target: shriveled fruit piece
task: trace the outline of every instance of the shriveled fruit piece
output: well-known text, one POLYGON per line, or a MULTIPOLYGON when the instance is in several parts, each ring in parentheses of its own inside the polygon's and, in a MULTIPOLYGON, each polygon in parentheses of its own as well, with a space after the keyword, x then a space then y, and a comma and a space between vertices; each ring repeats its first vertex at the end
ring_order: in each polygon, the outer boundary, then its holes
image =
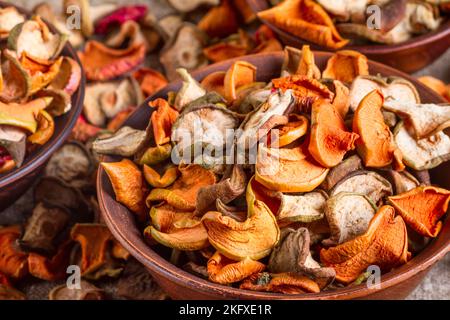
POLYGON ((36 132, 28 137, 28 141, 35 144, 43 145, 49 141, 53 135, 54 131, 55 125, 54 121, 51 115, 44 110, 40 110, 37 119, 38 124, 36 132))
POLYGON ((331 169, 321 186, 327 191, 331 190, 338 182, 347 176, 355 171, 362 170, 363 168, 361 159, 358 155, 354 155, 344 160, 339 164, 331 169))
POLYGON ((247 54, 251 51, 253 47, 253 43, 250 37, 246 31, 239 29, 237 34, 233 34, 226 38, 222 41, 207 47, 203 49, 203 53, 206 58, 212 62, 218 62, 230 59, 239 57, 247 54))
POLYGON ((86 76, 89 80, 97 80, 101 81, 110 80, 122 75, 130 71, 136 67, 144 60, 145 54, 145 44, 135 45, 125 49, 112 49, 105 46, 99 42, 91 40, 87 42, 84 52, 79 52, 78 54, 84 68, 86 76))
POLYGON ((425 237, 436 237, 439 233, 442 227, 442 222, 438 220, 447 212, 448 206, 450 199, 450 191, 442 188, 427 186, 420 186, 407 192, 392 196, 388 198, 390 202, 411 228, 420 234, 425 237))
POLYGON ((164 145, 152 147, 147 148, 143 153, 143 154, 138 156, 138 160, 139 164, 154 165, 158 164, 166 160, 171 156, 172 148, 170 143, 164 145))
POLYGON ((331 268, 321 267, 319 263, 313 259, 310 248, 311 242, 310 234, 307 228, 300 227, 296 230, 289 228, 282 228, 280 240, 276 247, 273 250, 270 257, 268 265, 268 270, 273 273, 279 273, 286 272, 297 273, 311 277, 322 287, 324 287, 333 281, 335 276, 335 271, 331 268))
POLYGON ((209 242, 222 254, 232 260, 240 261, 249 258, 253 260, 258 260, 268 255, 279 239, 280 232, 275 218, 268 207, 262 201, 250 199, 248 199, 248 216, 247 220, 243 222, 239 222, 230 217, 225 216, 218 212, 211 211, 205 214, 202 218, 202 222, 207 231, 209 242))
POLYGON ((6 49, 1 53, 4 60, 1 65, 0 78, 0 101, 8 103, 9 102, 18 102, 29 96, 32 84, 29 74, 25 71, 15 53, 6 49))
POLYGON ((209 278, 213 282, 226 285, 241 281, 253 274, 262 272, 265 268, 265 265, 263 263, 247 258, 238 262, 235 262, 227 258, 221 254, 217 251, 208 261, 207 266, 207 270, 209 278))
POLYGON ((30 275, 36 278, 48 281, 52 281, 61 280, 65 278, 68 265, 70 264, 70 255, 73 244, 71 241, 64 241, 60 246, 58 250, 51 258, 32 252, 28 255, 28 264, 30 275))
POLYGON ((406 165, 416 170, 425 170, 434 168, 438 166, 442 163, 450 159, 450 137, 442 131, 427 138, 416 140, 409 134, 407 129, 404 127, 403 123, 399 123, 394 130, 394 139, 397 146, 403 156, 403 160, 406 165))
POLYGON ((332 92, 334 92, 334 97, 332 103, 335 108, 344 120, 349 110, 350 104, 350 91, 348 87, 342 82, 338 80, 322 79, 321 82, 329 87, 332 92))
POLYGON ((182 111, 188 104, 206 95, 206 91, 189 73, 186 69, 181 68, 176 70, 177 74, 180 76, 183 81, 182 87, 180 89, 177 94, 174 102, 174 106, 178 111, 182 111))
POLYGON ((306 276, 295 273, 286 273, 270 274, 265 272, 250 276, 250 277, 242 282, 239 288, 247 290, 290 294, 315 293, 320 292, 320 288, 317 283, 306 276))
POLYGON ((165 203, 161 203, 153 206, 150 210, 150 216, 153 227, 157 230, 164 233, 170 233, 170 231, 175 230, 177 225, 180 226, 186 226, 193 223, 197 224, 195 220, 191 220, 194 218, 193 212, 177 209, 170 205, 165 203))
POLYGON ((394 188, 395 192, 394 194, 400 194, 408 191, 417 187, 421 184, 412 174, 405 170, 400 172, 393 170, 388 170, 382 173, 389 180, 391 184, 394 188))
POLYGON ((33 20, 29 20, 17 25, 10 31, 8 39, 8 49, 16 52, 17 56, 21 57, 23 52, 25 52, 31 56, 38 59, 47 60, 53 59, 59 55, 67 41, 67 35, 55 34, 51 33, 47 25, 41 20, 39 16, 35 16, 33 20))
POLYGON ((307 133, 309 120, 305 117, 297 114, 290 114, 288 118, 289 122, 278 129, 278 136, 279 134, 278 143, 278 147, 283 147, 297 140, 302 137, 307 133))
POLYGON ((328 61, 326 69, 322 72, 322 77, 341 81, 345 83, 352 83, 357 76, 369 74, 368 62, 367 57, 360 53, 356 51, 350 50, 337 51, 328 61))
POLYGON ((358 134, 347 131, 343 120, 332 104, 322 100, 318 100, 312 105, 311 124, 311 134, 308 149, 310 153, 316 161, 325 167, 333 167, 339 164, 343 159, 347 151, 355 149, 355 141, 359 138, 358 134))
POLYGON ((45 111, 50 115, 54 117, 62 115, 70 111, 72 106, 71 98, 69 94, 62 90, 56 89, 43 89, 36 93, 35 97, 39 97, 46 98, 51 100, 45 111))
POLYGON ((105 293, 103 290, 98 288, 85 280, 80 280, 80 289, 68 288, 66 284, 56 287, 51 290, 49 294, 49 300, 103 300, 105 293))
POLYGON ((12 126, 0 125, 0 148, 6 151, 13 161, 15 166, 20 167, 23 163, 26 153, 26 141, 27 137, 24 131, 18 128, 12 126))
POLYGON ((256 81, 256 67, 248 62, 242 61, 237 61, 228 69, 224 79, 224 90, 225 98, 230 102, 236 99, 237 97, 236 91, 241 87, 252 83, 256 81))
POLYGON ((306 223, 322 219, 324 216, 323 210, 328 197, 326 193, 318 189, 317 191, 309 192, 302 195, 282 195, 281 200, 281 204, 279 210, 276 214, 279 224, 288 224, 294 222, 304 222, 306 223))
POLYGON ((318 4, 311 0, 287 0, 270 9, 258 13, 258 17, 273 24, 279 28, 303 39, 322 46, 333 49, 338 49, 346 45, 349 41, 344 39, 340 36, 327 12, 318 4))
POLYGON ((395 148, 392 142, 392 135, 389 128, 385 123, 381 109, 384 102, 383 94, 379 90, 374 90, 365 97, 361 102, 355 112, 353 120, 353 132, 357 133, 360 137, 356 142, 358 154, 362 157, 365 166, 379 168, 391 164, 394 154, 395 148))
POLYGON ((379 209, 371 221, 367 230, 363 235, 339 245, 328 249, 322 249, 320 253, 321 262, 327 266, 335 269, 336 273, 336 280, 345 284, 350 283, 357 279, 360 274, 366 270, 368 266, 373 265, 379 266, 382 272, 386 272, 399 265, 406 263, 408 254, 408 239, 405 224, 401 216, 395 216, 395 208, 386 205, 379 209))
POLYGON ((116 32, 108 36, 105 42, 107 46, 115 48, 119 48, 126 44, 130 46, 144 44, 147 52, 152 47, 154 48, 158 43, 160 39, 158 34, 151 28, 147 31, 150 38, 147 38, 140 24, 134 21, 130 20, 120 25, 120 29, 116 32), (152 43, 148 43, 150 39, 152 43), (153 34, 156 33, 156 35, 153 34))
POLYGON ((151 119, 153 130, 154 140, 157 145, 161 145, 170 142, 170 138, 172 130, 172 126, 178 117, 179 113, 169 105, 169 103, 163 99, 159 98, 155 100, 150 102, 149 101, 149 105, 157 110, 152 112, 151 119))
POLYGON ((177 179, 178 175, 178 170, 176 166, 170 166, 165 170, 163 175, 161 175, 151 167, 144 164, 143 169, 144 176, 146 180, 152 187, 159 188, 165 188, 169 186, 177 179))
POLYGON ((222 96, 225 96, 224 81, 226 75, 226 71, 218 71, 208 74, 201 82, 201 86, 208 92, 212 92, 212 91, 216 92, 222 96))
POLYGON ((124 126, 117 131, 113 134, 109 136, 99 138, 95 140, 92 146, 93 150, 97 153, 100 154, 119 155, 124 157, 128 157, 132 156, 147 142, 148 136, 145 130, 139 130, 126 126, 124 126))
POLYGON ((408 129, 409 133, 418 140, 428 137, 450 127, 450 104, 443 105, 431 104, 418 104, 406 103, 395 101, 386 101, 383 107, 385 109, 395 113, 403 120, 405 128, 408 129))
POLYGON ((168 84, 168 82, 165 76, 155 70, 148 68, 141 68, 132 74, 137 81, 140 85, 141 89, 146 96, 150 96, 152 95, 168 84))
POLYGON ((110 29, 112 27, 116 25, 121 25, 129 21, 138 21, 144 18, 148 10, 147 6, 143 5, 130 5, 126 6, 123 6, 96 21, 95 26, 95 33, 105 35, 110 29))
POLYGON ((330 192, 330 196, 335 196, 342 192, 353 193, 358 193, 363 194, 370 198, 376 205, 386 196, 392 195, 393 191, 392 186, 389 181, 384 178, 376 172, 360 170, 351 173, 337 183, 330 192))
POLYGON ((356 193, 341 192, 328 199, 324 209, 326 217, 330 227, 331 234, 330 238, 326 239, 322 243, 327 246, 334 246, 350 240, 366 232, 370 222, 378 209, 371 199, 364 195, 356 193))
POLYGON ((38 59, 31 56, 26 52, 22 52, 22 54, 19 59, 21 65, 31 78, 31 86, 29 94, 33 94, 44 88, 53 81, 60 69, 63 59, 64 58, 60 57, 56 60, 52 61, 48 60, 38 59))
POLYGON ((66 93, 70 95, 74 94, 80 85, 82 72, 80 65, 76 61, 69 57, 62 57, 62 62, 60 66, 59 70, 55 77, 50 84, 49 88, 54 89, 62 90, 66 92, 66 93))
POLYGON ((4 8, 0 8, 0 39, 3 39, 8 37, 10 31, 17 25, 24 22, 25 20, 25 16, 18 12, 18 10, 13 6, 9 6, 4 8))
POLYGON ((201 19, 198 24, 199 29, 204 31, 212 38, 218 37, 219 38, 223 38, 237 31, 239 27, 238 18, 234 9, 231 4, 229 0, 223 0, 219 6, 211 8, 201 19))
POLYGON ((179 169, 181 175, 170 188, 164 189, 158 188, 152 189, 146 200, 147 206, 150 207, 150 203, 154 202, 165 201, 176 208, 186 210, 194 210, 196 206, 197 195, 201 187, 211 185, 216 182, 216 176, 210 171, 205 169, 199 165, 193 164, 185 166, 180 166, 179 169))
POLYGON ((20 279, 24 277, 28 274, 27 254, 21 251, 16 244, 16 241, 20 238, 21 232, 20 226, 16 225, 17 226, 12 226, 0 228, 0 272, 11 278, 16 279, 20 279))
POLYGON ((39 111, 44 109, 52 102, 52 98, 44 97, 46 98, 40 98, 24 103, 25 104, 11 103, 7 104, 0 102, 0 124, 10 125, 24 129, 32 133, 36 132, 38 124, 36 120, 39 111))
POLYGON ((145 210, 143 186, 143 178, 142 173, 133 162, 128 159, 124 159, 119 162, 102 162, 101 165, 105 170, 109 177, 115 193, 117 201, 123 204, 133 212, 141 216, 145 210))
POLYGON ((256 166, 256 173, 255 180, 272 190, 290 193, 295 192, 308 192, 313 190, 322 183, 330 169, 323 167, 316 162, 309 153, 307 149, 307 144, 302 145, 294 148, 288 148, 272 149, 261 146, 258 151, 256 166))
MULTIPOLYGON (((309 78, 319 79, 321 77, 319 68, 315 64, 314 54, 311 50, 309 45, 303 45, 301 51, 301 57, 295 70, 293 69, 294 72, 291 72, 291 74, 303 75, 309 78)), ((287 47, 293 54, 295 54, 291 47, 287 47)), ((294 58, 292 59, 294 63, 299 58, 294 58)))

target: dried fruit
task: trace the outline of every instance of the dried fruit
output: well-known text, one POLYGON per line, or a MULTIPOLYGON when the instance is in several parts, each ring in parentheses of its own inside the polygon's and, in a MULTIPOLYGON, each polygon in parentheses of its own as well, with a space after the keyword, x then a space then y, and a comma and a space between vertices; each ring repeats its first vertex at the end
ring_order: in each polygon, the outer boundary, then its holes
POLYGON ((8 153, 14 163, 14 166, 20 167, 22 165, 25 158, 26 150, 26 134, 20 129, 12 126, 0 125, 0 147, 8 153))
POLYGON ((23 52, 19 59, 19 61, 22 67, 28 75, 30 77, 31 85, 29 93, 31 95, 35 93, 48 86, 54 79, 58 73, 62 64, 63 58, 61 57, 53 61, 38 59, 31 56, 26 52, 23 52))
POLYGON ((219 71, 208 74, 201 82, 201 87, 205 89, 208 92, 216 92, 222 96, 225 96, 224 81, 226 75, 226 71, 219 71))
POLYGON ((321 291, 319 285, 308 277, 294 273, 281 273, 277 274, 261 273, 260 274, 256 274, 250 277, 241 283, 240 289, 243 289, 257 291, 273 292, 277 293, 290 294, 317 293, 321 291))
POLYGON ((105 34, 109 31, 112 26, 118 25, 122 25, 129 21, 138 21, 143 18, 144 18, 147 13, 147 6, 143 5, 130 5, 121 7, 114 11, 110 13, 106 16, 98 20, 95 25, 95 34, 105 34))
POLYGON ((124 126, 117 131, 113 134, 109 136, 99 138, 95 140, 92 147, 95 152, 99 154, 103 154, 120 155, 125 157, 129 157, 134 155, 137 151, 141 149, 147 141, 148 137, 146 130, 137 130, 127 126, 124 126))
POLYGON ((306 117, 296 114, 289 114, 289 122, 277 130, 279 130, 278 147, 282 147, 286 146, 302 137, 307 133, 308 127, 308 120, 306 117))
POLYGON ((24 22, 25 20, 25 16, 18 12, 18 11, 15 7, 11 6, 8 7, 0 8, 0 39, 3 39, 8 37, 9 36, 9 32, 17 25, 24 22))
POLYGON ((322 76, 324 78, 328 78, 341 81, 345 83, 351 83, 358 76, 365 75, 369 74, 368 62, 367 57, 356 51, 350 50, 337 51, 328 61, 326 69, 323 71, 322 76))
POLYGON ((80 285, 81 289, 73 289, 68 288, 66 284, 56 287, 51 290, 49 294, 49 300, 103 300, 105 295, 104 291, 84 280, 81 280, 80 285))
POLYGON ((229 69, 228 69, 224 79, 224 90, 225 98, 230 102, 236 99, 237 97, 236 91, 241 87, 252 83, 256 81, 256 67, 251 64, 247 62, 242 61, 238 61, 233 63, 229 69))
POLYGON ((166 169, 162 175, 161 175, 151 167, 144 164, 143 169, 144 176, 146 180, 152 187, 159 188, 166 188, 175 182, 178 176, 178 170, 176 166, 171 166, 166 169))
POLYGON ((158 164, 168 159, 171 156, 172 148, 170 143, 163 145, 154 147, 150 147, 145 150, 142 155, 139 156, 138 159, 139 164, 145 164, 150 166, 158 164))
POLYGON ((178 92, 175 99, 174 106, 177 110, 181 111, 190 103, 204 96, 207 92, 200 85, 189 73, 186 69, 177 69, 176 71, 183 81, 182 87, 178 92))
POLYGON ((321 186, 328 191, 332 189, 338 182, 353 172, 359 170, 363 169, 361 158, 358 155, 354 155, 344 160, 336 166, 331 169, 321 186))
POLYGON ((8 103, 9 102, 19 102, 25 98, 29 96, 31 89, 31 78, 21 65, 18 59, 16 54, 9 50, 3 50, 2 54, 5 59, 1 65, 0 80, 0 101, 8 103))
POLYGON ((183 12, 188 12, 192 11, 202 5, 216 6, 220 4, 220 0, 193 0, 189 1, 179 0, 168 0, 169 4, 173 7, 178 11, 183 12))
POLYGON ((59 248, 55 255, 50 258, 33 252, 29 254, 28 259, 28 266, 30 274, 36 278, 48 281, 54 281, 64 279, 66 276, 67 266, 69 265, 70 255, 70 250, 73 244, 69 241, 65 241, 67 242, 62 243, 59 248))
POLYGON ((420 234, 425 237, 436 237, 439 233, 442 227, 442 222, 438 220, 446 213, 450 199, 450 191, 440 188, 429 186, 421 186, 408 191, 388 198, 390 202, 411 228, 420 234))
POLYGON ((27 275, 28 271, 27 254, 19 250, 16 245, 16 242, 19 238, 21 234, 21 230, 20 226, 13 226, 0 228, 0 272, 4 274, 9 277, 16 279, 20 279, 27 275))
POLYGON ((318 100, 312 104, 311 125, 311 135, 308 150, 315 160, 323 166, 326 167, 333 167, 339 164, 343 159, 346 153, 355 148, 355 142, 359 137, 359 135, 355 133, 347 131, 343 120, 333 105, 322 100, 318 100))
POLYGON ((247 54, 253 49, 253 45, 251 40, 248 34, 243 30, 239 29, 237 34, 234 34, 219 42, 203 49, 203 53, 206 58, 212 62, 218 62, 242 56, 247 54))
POLYGON ((157 145, 162 145, 166 143, 170 142, 170 138, 172 130, 173 125, 177 119, 179 114, 177 111, 170 107, 169 103, 165 100, 160 98, 150 102, 149 105, 157 110, 152 112, 151 119, 151 124, 152 122, 154 140, 157 145))
POLYGON ((48 142, 51 138, 53 136, 55 124, 53 119, 51 115, 44 110, 40 110, 37 116, 37 120, 38 124, 36 132, 28 137, 28 141, 34 144, 42 145, 48 142))
POLYGON ((168 84, 168 82, 164 75, 152 69, 148 68, 141 68, 135 72, 133 76, 137 81, 140 85, 141 89, 146 96, 150 96, 152 95, 168 84))
POLYGON ((219 6, 211 8, 201 19, 198 24, 199 29, 204 31, 212 38, 216 37, 221 38, 225 37, 237 31, 239 26, 236 13, 231 4, 229 0, 223 0, 219 6))
POLYGON ((62 57, 62 61, 58 72, 55 77, 50 84, 49 88, 52 89, 61 90, 65 91, 68 95, 74 94, 78 88, 81 82, 81 75, 82 73, 80 65, 74 60, 68 57, 62 57))

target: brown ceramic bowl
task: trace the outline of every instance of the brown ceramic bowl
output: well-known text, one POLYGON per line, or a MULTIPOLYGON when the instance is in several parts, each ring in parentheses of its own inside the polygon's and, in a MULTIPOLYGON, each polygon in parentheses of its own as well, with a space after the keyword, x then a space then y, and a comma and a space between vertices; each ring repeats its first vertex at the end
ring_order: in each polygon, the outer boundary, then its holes
MULTIPOLYGON (((354 45, 346 46, 342 49, 349 49, 358 51, 364 54, 370 59, 389 65, 395 68, 408 73, 412 73, 425 67, 433 62, 449 49, 450 45, 450 20, 448 19, 436 30, 426 34, 414 37, 407 41, 398 44, 388 45, 373 44, 365 45, 354 45)), ((301 48, 304 44, 308 44, 315 50, 333 51, 330 49, 313 44, 287 32, 282 30, 263 19, 260 20, 279 35, 281 41, 286 45, 301 48)), ((269 4, 267 0, 247 0, 249 5, 255 13, 265 10, 269 8, 269 4)))
MULTIPOLYGON (((102 215, 112 233, 121 244, 138 260, 147 267, 150 272, 163 289, 173 298, 178 299, 349 299, 353 298, 390 299, 400 299, 406 297, 420 282, 434 263, 441 259, 450 249, 450 219, 446 217, 443 228, 438 237, 431 242, 429 246, 405 265, 382 276, 381 289, 368 289, 365 285, 314 294, 288 295, 248 291, 220 285, 204 280, 186 272, 167 261, 145 243, 143 236, 136 225, 134 215, 122 205, 115 201, 115 196, 109 180, 104 170, 100 167, 97 178, 97 193, 102 215)), ((267 81, 279 75, 283 58, 282 52, 246 56, 212 65, 193 73, 194 78, 200 80, 212 72, 227 70, 234 61, 245 60, 257 66, 257 75, 258 81, 267 81)), ((171 84, 150 98, 128 118, 125 125, 140 129, 146 128, 151 112, 147 102, 156 98, 166 98, 167 92, 178 90, 182 84, 178 81, 171 84)), ((413 82, 417 87, 423 101, 438 103, 443 102, 442 98, 409 76, 390 67, 370 61, 369 65, 371 74, 379 73, 386 76, 401 76, 413 82)), ((450 189, 450 161, 432 171, 433 182, 450 189)), ((316 63, 323 70, 331 54, 323 52, 315 52, 316 63)), ((112 157, 106 157, 104 161, 113 161, 112 157)))
MULTIPOLYGON (((64 142, 69 136, 82 110, 82 106, 84 98, 85 77, 83 72, 79 88, 72 96, 72 107, 69 112, 59 117, 55 118, 55 130, 51 139, 44 145, 27 155, 22 166, 0 175, 0 212, 11 204, 22 195, 33 183, 45 167, 46 163, 49 158, 64 142)), ((70 57, 75 60, 81 65, 76 52, 68 42, 64 48, 61 54, 70 57)), ((29 11, 16 7, 22 13, 31 16, 29 11)), ((0 7, 6 7, 12 4, 0 2, 0 7)), ((49 24, 51 31, 56 33, 56 30, 49 24)))

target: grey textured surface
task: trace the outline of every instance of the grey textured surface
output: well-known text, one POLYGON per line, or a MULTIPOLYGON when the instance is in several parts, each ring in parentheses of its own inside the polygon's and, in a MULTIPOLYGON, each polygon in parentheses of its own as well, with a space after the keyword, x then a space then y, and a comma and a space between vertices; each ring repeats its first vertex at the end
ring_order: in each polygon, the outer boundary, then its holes
MULTIPOLYGON (((450 300, 450 256, 448 253, 445 258, 436 264, 421 284, 407 299, 427 300, 434 299, 443 299, 450 300)), ((418 76, 425 75, 431 75, 441 79, 448 83, 450 82, 450 49, 440 59, 425 69, 417 73, 418 76)), ((7 218, 9 222, 15 221, 19 222, 22 218, 22 213, 30 209, 29 195, 23 197, 18 204, 13 206, 5 212, 0 213, 0 226, 7 218)), ((165 0, 147 0, 129 1, 122 0, 119 2, 134 3, 149 3, 152 10, 159 16, 163 16, 172 10, 166 6, 165 0)), ((43 1, 37 0, 14 0, 13 3, 27 8, 31 8, 43 1)), ((63 0, 50 0, 46 2, 53 3, 57 9, 63 0)), ((96 3, 102 2, 102 0, 97 0, 96 3)))

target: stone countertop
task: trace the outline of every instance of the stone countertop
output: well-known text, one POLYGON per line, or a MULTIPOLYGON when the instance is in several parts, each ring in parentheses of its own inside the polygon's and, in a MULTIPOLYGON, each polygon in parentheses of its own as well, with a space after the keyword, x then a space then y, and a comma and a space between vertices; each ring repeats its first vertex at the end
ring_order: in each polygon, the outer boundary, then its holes
MULTIPOLYGON (((446 257, 435 265, 425 279, 411 295, 406 299, 417 300, 426 300, 441 299, 450 300, 450 253, 446 257)), ((417 73, 416 76, 429 75, 439 78, 447 83, 450 83, 450 48, 443 56, 431 65, 417 73)), ((150 3, 153 11, 158 15, 164 15, 163 11, 170 12, 171 10, 167 10, 163 0, 138 0, 134 1, 124 0, 118 0, 128 3, 150 3)), ((0 214, 0 226, 7 217, 17 217, 17 211, 25 205, 26 208, 28 202, 26 197, 21 200, 22 204, 13 206, 4 212, 0 214)), ((40 0, 13 0, 14 3, 30 9, 42 1, 40 0)), ((58 8, 63 0, 48 0, 47 2, 54 4, 58 8)), ((101 2, 101 0, 93 1, 94 2, 101 2)))

